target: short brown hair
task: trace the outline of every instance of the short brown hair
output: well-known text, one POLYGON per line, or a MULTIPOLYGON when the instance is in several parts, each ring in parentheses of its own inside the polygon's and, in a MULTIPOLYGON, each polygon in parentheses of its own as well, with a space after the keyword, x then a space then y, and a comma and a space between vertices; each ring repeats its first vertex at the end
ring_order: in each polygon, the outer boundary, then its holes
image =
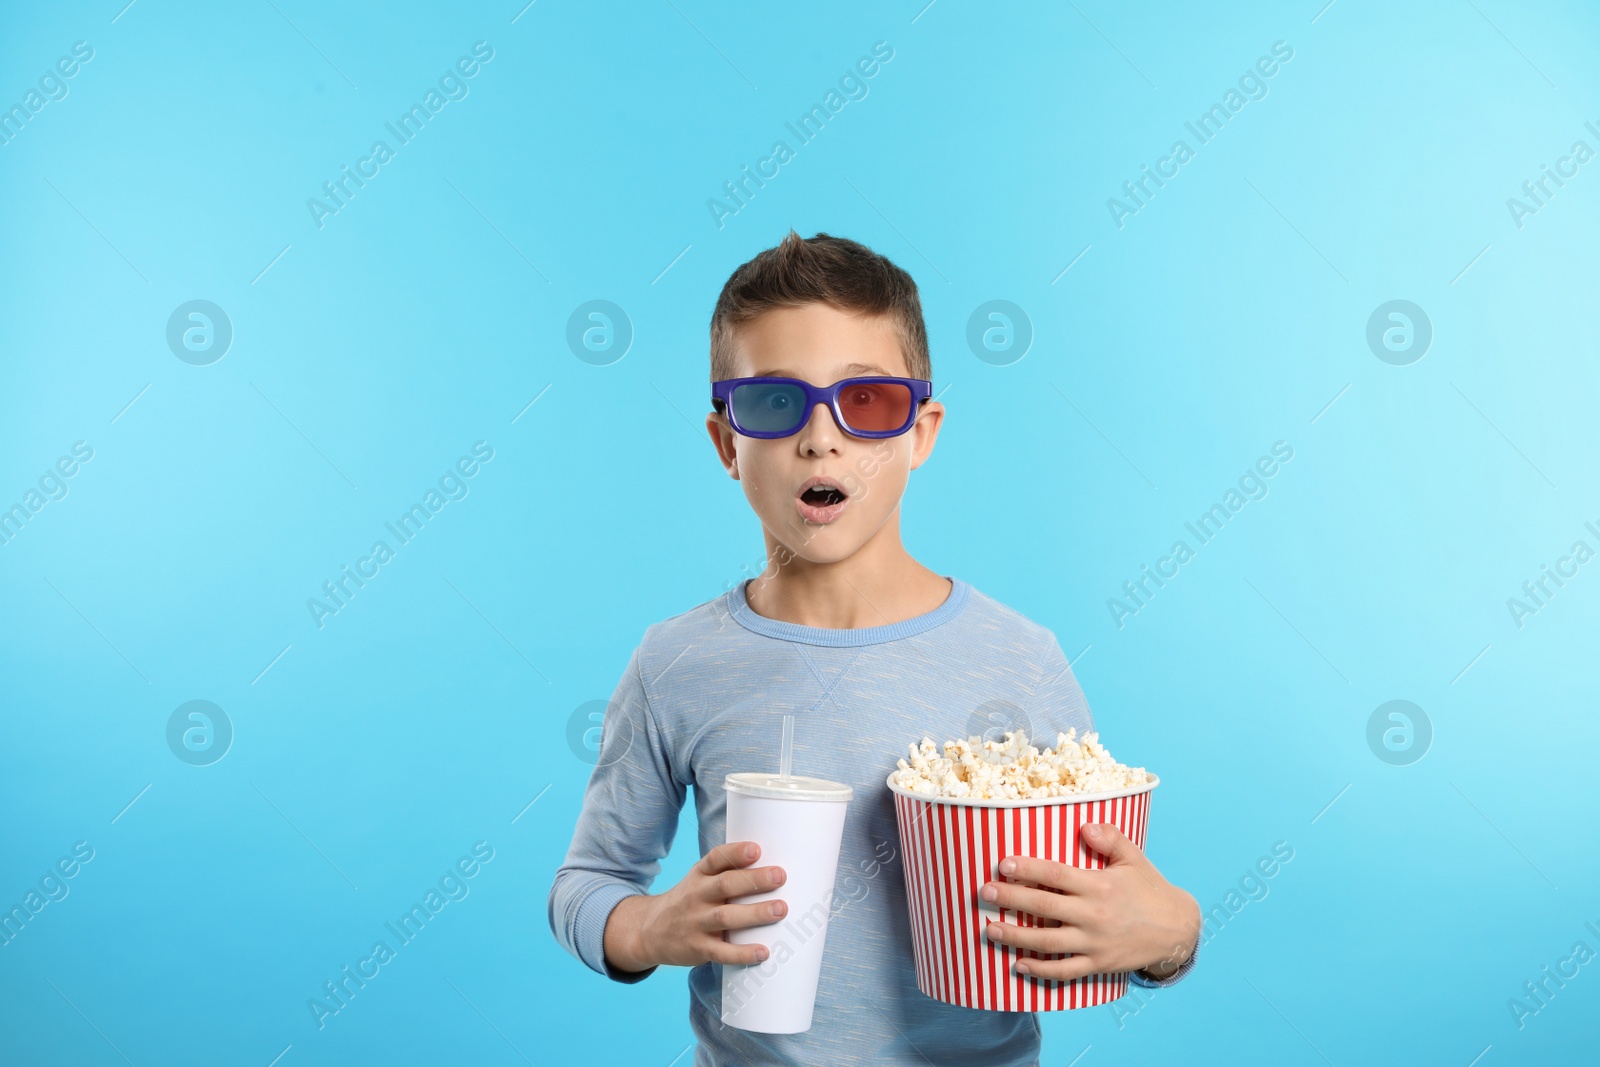
POLYGON ((887 316, 898 337, 911 377, 931 380, 931 358, 917 287, 911 276, 888 259, 857 242, 822 232, 803 240, 792 228, 778 246, 761 252, 732 272, 719 297, 710 324, 712 382, 734 377, 734 328, 769 310, 818 302, 841 309, 887 316))

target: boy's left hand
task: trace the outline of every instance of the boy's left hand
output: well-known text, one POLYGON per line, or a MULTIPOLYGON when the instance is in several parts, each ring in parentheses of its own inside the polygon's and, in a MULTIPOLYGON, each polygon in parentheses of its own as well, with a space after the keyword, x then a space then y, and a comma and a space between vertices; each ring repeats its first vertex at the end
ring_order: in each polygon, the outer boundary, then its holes
POLYGON ((1093 974, 1145 970, 1157 979, 1170 976, 1192 953, 1201 927, 1200 907, 1191 894, 1167 882, 1140 850, 1113 824, 1088 824, 1082 829, 1085 842, 1112 860, 1103 870, 1092 870, 1024 856, 1004 857, 999 872, 1011 881, 986 882, 979 895, 996 906, 1038 917, 1037 927, 990 920, 985 927, 985 936, 1009 947, 1043 953, 1072 953, 1068 958, 1052 960, 1023 957, 1015 966, 1018 973, 1065 981, 1093 974), (1047 888, 1017 885, 1018 880, 1047 888))

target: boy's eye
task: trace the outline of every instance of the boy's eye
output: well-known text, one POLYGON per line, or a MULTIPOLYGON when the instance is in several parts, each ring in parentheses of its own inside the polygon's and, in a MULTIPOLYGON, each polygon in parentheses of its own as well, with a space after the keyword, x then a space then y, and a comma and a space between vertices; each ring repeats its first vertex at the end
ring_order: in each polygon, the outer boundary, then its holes
POLYGON ((774 410, 786 410, 790 405, 790 398, 784 394, 779 392, 775 392, 768 395, 766 399, 767 406, 774 410))

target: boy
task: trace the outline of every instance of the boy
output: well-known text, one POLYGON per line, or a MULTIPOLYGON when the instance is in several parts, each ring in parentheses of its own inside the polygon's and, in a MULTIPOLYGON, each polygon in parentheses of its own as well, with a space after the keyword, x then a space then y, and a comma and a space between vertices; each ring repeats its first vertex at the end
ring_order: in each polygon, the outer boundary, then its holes
MULTIPOLYGON (((647 628, 614 695, 571 848, 550 892, 549 919, 558 941, 589 967, 621 983, 642 981, 662 964, 689 966, 690 1023, 699 1041, 694 1064, 931 1064, 1037 1065, 1041 1041, 1034 1013, 982 1011, 942 1004, 917 990, 897 827, 886 775, 912 742, 970 736, 998 714, 1052 745, 1057 731, 1095 729, 1086 701, 1053 634, 963 582, 921 566, 901 545, 898 507, 909 476, 932 452, 945 409, 932 396, 928 345, 916 285, 903 270, 856 242, 820 234, 805 240, 792 233, 733 272, 710 321, 714 411, 705 420, 720 459, 761 520, 770 568, 722 596, 647 628), (783 714, 795 714, 794 772, 852 785, 834 905, 827 931, 813 1025, 806 1033, 769 1036, 721 1023, 722 965, 760 962, 783 934, 784 903, 728 904, 729 899, 782 886, 784 871, 761 865, 754 842, 725 843, 725 775, 775 767, 783 714), (693 784, 702 857, 676 887, 649 895, 693 784), (766 944, 737 945, 723 939, 723 930, 771 926, 766 944)), ((1037 926, 991 923, 985 934, 1014 947, 1074 955, 1016 965, 1044 979, 1129 970, 1140 986, 1171 985, 1194 966, 1200 911, 1192 895, 1170 884, 1115 827, 1103 827, 1093 846, 1114 860, 1097 872, 1022 857, 995 887, 998 906, 1038 915, 1037 926)))

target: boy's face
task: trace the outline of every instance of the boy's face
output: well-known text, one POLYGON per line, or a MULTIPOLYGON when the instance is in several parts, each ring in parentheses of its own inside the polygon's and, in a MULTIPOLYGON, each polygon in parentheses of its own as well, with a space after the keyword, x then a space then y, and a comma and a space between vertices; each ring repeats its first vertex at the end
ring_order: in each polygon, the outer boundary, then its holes
MULTIPOLYGON (((707 425, 727 472, 744 486, 745 494, 769 535, 793 554, 815 563, 835 562, 851 556, 882 533, 898 544, 898 506, 909 476, 932 452, 944 409, 935 399, 923 404, 913 427, 900 436, 883 439, 857 438, 840 430, 828 405, 816 404, 804 425, 791 437, 758 440, 735 433, 721 413, 707 415, 707 425), (818 511, 802 499, 803 484, 813 477, 832 478, 848 495, 836 514, 818 511)), ((888 318, 852 313, 818 303, 768 311, 736 329, 734 377, 777 376, 800 378, 816 385, 828 385, 845 378, 875 375, 907 377, 911 374, 888 318)))

